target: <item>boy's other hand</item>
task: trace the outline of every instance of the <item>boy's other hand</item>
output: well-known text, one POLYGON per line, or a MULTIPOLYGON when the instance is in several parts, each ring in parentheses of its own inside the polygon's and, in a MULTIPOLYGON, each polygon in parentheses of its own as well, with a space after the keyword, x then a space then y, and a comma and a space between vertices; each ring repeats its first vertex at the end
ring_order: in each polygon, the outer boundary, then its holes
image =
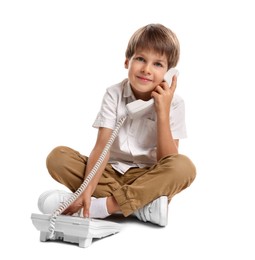
POLYGON ((165 115, 169 116, 170 111, 170 107, 173 97, 175 91, 177 86, 177 76, 173 76, 173 78, 170 88, 167 83, 168 82, 163 82, 155 88, 151 95, 154 98, 155 102, 155 108, 158 115, 165 115))
POLYGON ((89 216, 89 210, 91 202, 91 196, 89 194, 84 192, 81 196, 74 201, 63 213, 63 214, 67 215, 71 215, 78 212, 78 211, 83 209, 83 216, 86 218, 90 217, 89 216))

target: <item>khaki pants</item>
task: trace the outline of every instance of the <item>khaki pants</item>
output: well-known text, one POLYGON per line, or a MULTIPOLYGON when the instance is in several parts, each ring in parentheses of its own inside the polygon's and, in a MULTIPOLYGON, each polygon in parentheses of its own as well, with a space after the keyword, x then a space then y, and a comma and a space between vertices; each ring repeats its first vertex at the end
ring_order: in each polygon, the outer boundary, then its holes
MULTIPOLYGON (((93 196, 96 197, 105 197, 114 196, 124 216, 128 216, 138 209, 144 206, 162 195, 168 195, 169 203, 173 196, 189 186, 195 178, 196 174, 196 169, 190 159, 183 155, 179 154, 163 158, 156 164, 151 167, 143 168, 131 168, 123 175, 118 172, 108 163, 100 179, 93 196)), ((47 167, 49 172, 54 179, 67 187, 74 192, 79 188, 83 181, 87 162, 87 157, 72 149, 64 146, 59 146, 52 150, 52 151, 47 158, 47 167)))

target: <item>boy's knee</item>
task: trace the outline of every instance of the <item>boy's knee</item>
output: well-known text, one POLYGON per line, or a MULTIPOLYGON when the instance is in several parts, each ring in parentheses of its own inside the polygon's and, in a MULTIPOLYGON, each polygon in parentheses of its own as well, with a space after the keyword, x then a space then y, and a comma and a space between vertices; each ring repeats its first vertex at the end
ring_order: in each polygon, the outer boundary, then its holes
POLYGON ((68 147, 63 146, 59 146, 55 148, 49 153, 49 154, 46 159, 46 165, 48 170, 51 175, 52 172, 56 172, 56 170, 62 167, 65 161, 64 159, 66 152, 68 148, 68 147))
POLYGON ((178 155, 169 156, 163 159, 163 165, 164 163, 172 174, 174 173, 177 179, 181 180, 180 181, 184 180, 188 182, 188 186, 192 183, 196 176, 196 168, 192 161, 186 156, 181 154, 176 154, 178 155))
POLYGON ((196 168, 192 161, 186 156, 181 154, 179 154, 180 157, 179 162, 179 166, 181 171, 193 181, 195 179, 196 175, 196 168))

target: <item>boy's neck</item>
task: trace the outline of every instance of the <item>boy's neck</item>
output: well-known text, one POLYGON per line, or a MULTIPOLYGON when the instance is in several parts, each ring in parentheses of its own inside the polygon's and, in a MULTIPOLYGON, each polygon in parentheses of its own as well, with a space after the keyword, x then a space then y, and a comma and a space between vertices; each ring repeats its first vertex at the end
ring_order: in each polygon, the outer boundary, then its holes
POLYGON ((136 99, 140 99, 145 101, 149 101, 147 100, 151 99, 151 94, 150 92, 142 93, 138 92, 133 90, 132 85, 131 87, 132 91, 136 99))

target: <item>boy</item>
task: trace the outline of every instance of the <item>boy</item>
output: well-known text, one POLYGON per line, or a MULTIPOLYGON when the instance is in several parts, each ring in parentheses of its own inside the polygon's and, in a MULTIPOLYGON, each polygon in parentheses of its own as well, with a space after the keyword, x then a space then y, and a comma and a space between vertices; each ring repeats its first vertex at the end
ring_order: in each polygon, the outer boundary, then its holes
MULTIPOLYGON (((47 157, 47 164, 48 170, 52 177, 69 188, 73 193, 78 189, 97 161, 119 119, 126 114, 126 104, 139 99, 146 101, 153 98, 155 104, 149 113, 139 118, 133 119, 127 117, 103 163, 85 191, 63 213, 70 215, 78 212, 85 217, 98 218, 102 219, 118 211, 126 217, 133 214, 141 221, 153 223, 162 226, 167 226, 168 204, 173 196, 189 186, 195 178, 196 172, 195 167, 188 157, 178 154, 179 139, 186 137, 184 103, 182 99, 174 94, 178 78, 174 76, 170 87, 163 79, 165 73, 171 68, 177 65, 179 58, 179 41, 171 30, 160 24, 150 24, 137 30, 130 39, 126 50, 125 67, 128 71, 128 78, 117 84, 108 88, 103 99, 100 111, 93 125, 98 129, 98 137, 89 158, 70 148, 62 146, 54 149, 47 157)), ((70 198, 70 193, 63 191, 47 191, 39 197, 38 206, 43 213, 52 213, 63 200, 70 198)))

